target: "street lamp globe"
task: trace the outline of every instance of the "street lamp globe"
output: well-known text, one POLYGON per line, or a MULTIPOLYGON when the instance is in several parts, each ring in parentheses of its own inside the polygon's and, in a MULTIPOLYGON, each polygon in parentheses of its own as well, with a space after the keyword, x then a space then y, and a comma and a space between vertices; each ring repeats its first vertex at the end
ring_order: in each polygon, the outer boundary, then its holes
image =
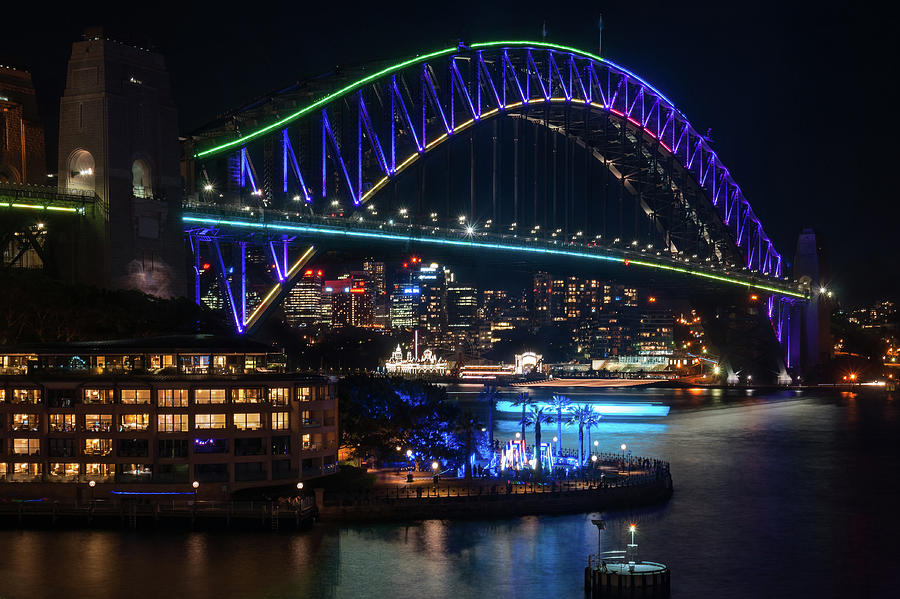
POLYGON ((408 449, 406 452, 407 457, 410 458, 412 457, 413 453, 411 449, 408 449))
POLYGON ((599 445, 599 441, 595 441, 593 442, 594 446, 594 447, 598 447, 599 445))
POLYGON ((557 436, 554 436, 553 438, 553 442, 556 443, 558 440, 557 436))
POLYGON ((296 484, 296 488, 301 491, 304 487, 304 483, 301 481, 296 484))
POLYGON ((96 483, 96 481, 92 480, 88 483, 91 488, 95 487, 96 483))
POLYGON ((431 465, 432 469, 436 471, 437 471, 439 467, 439 463, 437 461, 433 461, 431 465))
POLYGON ((517 432, 516 432, 515 436, 518 441, 521 437, 521 433, 517 432))
POLYGON ((193 489, 197 490, 199 486, 199 482, 197 481, 193 481, 192 484, 193 489))
POLYGON ((626 451, 627 447, 627 446, 624 442, 620 447, 623 452, 626 451))
POLYGON ((598 458, 596 455, 592 455, 591 457, 591 461, 594 462, 595 462, 599 459, 598 458))

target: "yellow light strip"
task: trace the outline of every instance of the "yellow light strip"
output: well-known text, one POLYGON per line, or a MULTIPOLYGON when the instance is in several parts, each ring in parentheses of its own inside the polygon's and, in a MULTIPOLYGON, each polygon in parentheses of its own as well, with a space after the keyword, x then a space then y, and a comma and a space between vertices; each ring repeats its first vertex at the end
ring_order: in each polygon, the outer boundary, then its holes
POLYGON ((275 284, 266 295, 243 324, 245 330, 251 327, 255 322, 265 311, 271 303, 273 299, 285 284, 289 282, 296 272, 305 265, 311 257, 315 250, 315 246, 310 246, 289 270, 285 277, 284 281, 275 284))

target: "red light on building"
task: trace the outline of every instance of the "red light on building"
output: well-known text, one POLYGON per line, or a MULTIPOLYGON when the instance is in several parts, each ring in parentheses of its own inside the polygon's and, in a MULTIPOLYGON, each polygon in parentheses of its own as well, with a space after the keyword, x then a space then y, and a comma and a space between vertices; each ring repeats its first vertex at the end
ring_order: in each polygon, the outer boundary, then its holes
POLYGON ((209 263, 204 263, 202 266, 203 269, 206 270, 210 269, 211 268, 211 264, 209 263))
POLYGON ((655 297, 651 296, 647 298, 649 303, 654 303, 657 301, 655 297))
POLYGON ((305 272, 305 276, 311 276, 313 274, 313 270, 310 269, 305 272))
POLYGON ((627 266, 631 263, 630 262, 628 258, 625 258, 624 261, 624 265, 627 266))
POLYGON ((363 288, 357 287, 353 287, 355 288, 351 288, 350 291, 352 293, 365 293, 366 290, 363 288))
POLYGON ((408 268, 408 263, 404 262, 403 264, 403 268, 408 268))
POLYGON ((323 272, 322 270, 318 270, 317 272, 317 276, 323 276, 323 272))
POLYGON ((753 294, 750 296, 750 300, 752 301, 756 301, 758 300, 758 296, 757 294, 753 294))

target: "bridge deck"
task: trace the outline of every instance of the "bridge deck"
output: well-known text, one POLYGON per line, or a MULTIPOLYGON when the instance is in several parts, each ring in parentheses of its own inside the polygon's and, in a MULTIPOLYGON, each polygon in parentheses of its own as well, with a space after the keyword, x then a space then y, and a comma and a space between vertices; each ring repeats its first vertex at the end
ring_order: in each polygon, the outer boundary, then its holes
POLYGON ((32 185, 24 185, 1 183, 0 188, 0 208, 38 210, 84 214, 86 206, 96 204, 97 196, 91 192, 65 191, 59 191, 56 187, 32 185))

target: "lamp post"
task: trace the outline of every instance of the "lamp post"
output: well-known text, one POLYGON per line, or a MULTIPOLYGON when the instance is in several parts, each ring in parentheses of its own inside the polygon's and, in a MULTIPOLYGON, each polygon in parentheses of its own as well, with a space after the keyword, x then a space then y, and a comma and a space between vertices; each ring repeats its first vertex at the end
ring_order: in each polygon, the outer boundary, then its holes
POLYGON ((199 482, 195 480, 192 483, 194 501, 195 505, 196 503, 197 494, 199 486, 199 482))
POLYGON ((431 467, 433 471, 433 481, 436 487, 439 480, 439 475, 438 471, 440 466, 438 462, 437 461, 433 461, 431 465, 431 467))
POLYGON ((90 489, 90 501, 92 505, 94 498, 94 488, 96 485, 96 481, 92 480, 90 480, 88 484, 88 485, 90 489))

